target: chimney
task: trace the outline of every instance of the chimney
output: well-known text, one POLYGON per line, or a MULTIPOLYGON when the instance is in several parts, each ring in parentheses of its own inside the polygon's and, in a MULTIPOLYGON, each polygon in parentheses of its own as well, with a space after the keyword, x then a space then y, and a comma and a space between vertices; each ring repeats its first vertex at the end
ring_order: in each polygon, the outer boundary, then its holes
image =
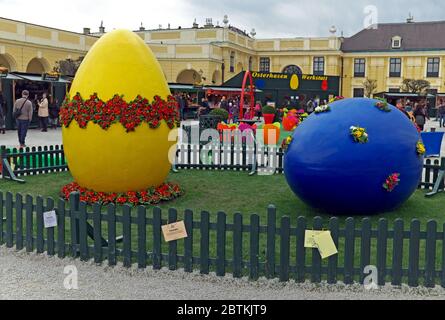
POLYGON ((103 25, 103 21, 101 21, 101 24, 99 28, 99 33, 100 33, 104 34, 105 32, 105 27, 103 25))
POLYGON ((206 23, 204 27, 207 28, 212 28, 214 27, 213 23, 212 18, 207 18, 206 21, 206 23))
POLYGON ((83 29, 83 34, 87 35, 91 34, 91 29, 86 27, 84 28, 83 29))

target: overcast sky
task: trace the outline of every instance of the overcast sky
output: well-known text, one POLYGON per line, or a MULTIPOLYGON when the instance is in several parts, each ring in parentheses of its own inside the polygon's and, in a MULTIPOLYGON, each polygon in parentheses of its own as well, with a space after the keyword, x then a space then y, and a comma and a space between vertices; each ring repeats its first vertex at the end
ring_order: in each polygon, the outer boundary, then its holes
POLYGON ((13 19, 79 32, 85 27, 89 27, 96 32, 102 19, 107 30, 118 28, 137 30, 142 22, 147 29, 155 29, 161 24, 165 29, 170 22, 172 28, 191 26, 195 17, 200 25, 204 24, 206 18, 213 18, 213 22, 222 24, 223 16, 227 13, 231 24, 243 30, 249 31, 254 27, 257 32, 257 38, 310 36, 327 36, 332 25, 336 25, 339 35, 342 30, 345 36, 350 36, 362 29, 364 24, 370 21, 370 17, 377 17, 379 22, 404 22, 411 11, 416 21, 445 20, 445 1, 439 0, 372 0, 216 0, 73 0, 40 0, 36 1, 22 0, 0 0, 0 17, 13 19), (370 5, 378 9, 376 16, 368 10, 370 5))

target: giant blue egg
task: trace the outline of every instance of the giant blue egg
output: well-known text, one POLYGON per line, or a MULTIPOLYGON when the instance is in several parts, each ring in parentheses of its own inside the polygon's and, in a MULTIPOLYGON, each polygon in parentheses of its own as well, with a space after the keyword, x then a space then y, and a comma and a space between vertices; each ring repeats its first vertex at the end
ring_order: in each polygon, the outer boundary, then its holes
POLYGON ((417 143, 422 140, 416 128, 406 115, 393 106, 389 105, 390 112, 385 112, 376 107, 377 100, 362 98, 340 100, 330 104, 330 111, 311 115, 295 130, 292 141, 286 152, 284 162, 285 176, 293 192, 302 200, 309 205, 330 214, 367 215, 391 211, 397 208, 410 198, 417 188, 421 178, 423 166, 423 156, 417 153, 417 143), (369 138, 367 143, 356 143, 351 133, 351 126, 365 128, 369 138), (391 192, 384 188, 385 181, 393 174, 399 174, 399 183, 391 192))

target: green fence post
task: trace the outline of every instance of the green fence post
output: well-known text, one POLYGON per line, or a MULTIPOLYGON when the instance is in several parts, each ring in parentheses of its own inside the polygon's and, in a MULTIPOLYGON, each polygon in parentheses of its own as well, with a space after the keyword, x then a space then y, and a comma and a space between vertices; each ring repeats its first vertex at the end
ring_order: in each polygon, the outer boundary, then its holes
POLYGON ((58 205, 57 213, 58 221, 57 244, 58 252, 58 257, 62 259, 65 258, 66 254, 65 243, 65 218, 66 214, 65 201, 59 198, 58 205))
POLYGON ((403 243, 404 223, 402 219, 397 219, 394 223, 394 228, 393 249, 393 253, 392 276, 392 285, 396 286, 400 286, 402 283, 403 261, 403 247, 404 247, 403 243))
POLYGON ((39 196, 38 198, 37 196, 37 202, 36 206, 37 210, 36 214, 37 218, 36 222, 37 232, 37 238, 36 245, 37 253, 40 254, 44 252, 44 229, 43 210, 44 212, 43 198, 39 196))
POLYGON ((194 235, 193 220, 193 211, 189 209, 187 209, 184 214, 185 224, 188 236, 184 241, 184 270, 189 273, 193 272, 193 239, 194 235))
MULTIPOLYGON (((177 270, 177 249, 178 241, 173 241, 169 242, 169 251, 168 256, 169 266, 169 270, 173 271, 177 270)), ((178 218, 177 210, 175 209, 169 209, 168 220, 168 224, 176 223, 178 218)))
POLYGON ((16 194, 15 208, 16 214, 16 249, 19 251, 23 249, 23 198, 21 194, 16 194))
MULTIPOLYGON (((47 252, 49 256, 54 256, 55 254, 55 228, 53 227, 47 229, 47 252)), ((47 202, 46 206, 45 211, 49 212, 54 210, 54 200, 51 198, 47 198, 47 202)))
POLYGON ((12 248, 14 244, 13 243, 13 197, 12 193, 8 192, 7 191, 6 198, 6 238, 6 245, 8 248, 12 248))
POLYGON ((71 249, 71 253, 72 257, 77 257, 79 252, 78 243, 79 245, 79 225, 78 216, 80 201, 80 194, 76 192, 76 193, 71 193, 69 202, 70 206, 70 217, 71 249))
POLYGON ((125 268, 130 268, 132 263, 131 240, 131 214, 132 208, 128 205, 124 205, 123 208, 123 221, 122 225, 123 233, 123 264, 125 268))
POLYGON ((147 216, 146 218, 147 212, 145 206, 139 206, 137 211, 138 231, 138 266, 141 270, 147 267, 147 216))
POLYGON ((223 277, 226 273, 226 214, 223 212, 219 212, 217 218, 217 254, 216 265, 217 271, 216 269, 217 276, 223 277))
POLYGON ((116 246, 116 206, 113 204, 109 204, 107 208, 107 212, 108 220, 107 218, 108 236, 108 260, 109 266, 115 266, 117 262, 116 251, 117 247, 116 246))
POLYGON ((4 213, 5 203, 4 196, 3 192, 0 191, 0 244, 1 246, 4 242, 3 235, 3 223, 4 213))
POLYGON ((444 289, 445 287, 445 224, 443 225, 442 234, 442 239, 441 237, 442 245, 442 270, 441 275, 442 273, 441 280, 441 285, 444 289))
POLYGON ((102 235, 102 205, 97 203, 96 202, 93 206, 93 217, 94 239, 94 260, 96 264, 99 264, 103 262, 102 235))
POLYGON ((346 220, 345 237, 345 265, 344 280, 345 284, 353 284, 354 280, 354 270, 355 248, 355 221, 353 218, 349 218, 346 220))
POLYGON ((425 287, 435 287, 436 265, 436 250, 437 228, 437 221, 430 220, 427 224, 426 252, 426 261, 425 268, 426 266, 425 275, 425 287))
POLYGON ((383 287, 386 283, 387 263, 387 255, 388 225, 388 221, 383 218, 379 220, 378 225, 377 249, 377 258, 378 280, 378 285, 383 287))
MULTIPOLYGON (((336 284, 337 282, 337 278, 338 258, 338 254, 331 256, 328 261, 328 275, 327 280, 328 284, 336 284)), ((338 218, 334 217, 330 219, 329 224, 329 229, 331 232, 332 237, 335 244, 338 249, 339 245, 339 222, 338 218)))
POLYGON ((296 282, 301 283, 305 282, 306 274, 306 257, 305 238, 305 234, 307 226, 306 217, 299 217, 297 221, 296 238, 296 282))
POLYGON ((276 207, 272 205, 268 207, 267 218, 268 223, 267 226, 267 247, 266 252, 267 256, 266 265, 266 274, 267 278, 271 279, 275 277, 276 273, 275 269, 276 263, 276 207))
POLYGON ((201 235, 201 239, 200 262, 200 270, 201 274, 209 274, 209 263, 210 265, 209 256, 209 231, 210 217, 208 212, 202 212, 201 215, 200 229, 201 235))
POLYGON ((34 226, 33 219, 33 214, 34 210, 33 205, 33 200, 32 196, 28 195, 26 196, 25 213, 25 217, 26 239, 26 251, 29 253, 33 252, 34 248, 34 242, 33 235, 34 231, 33 226, 34 226))
MULTIPOLYGON (((313 249, 312 252, 312 261, 311 278, 311 282, 314 283, 320 283, 321 281, 321 273, 322 261, 321 256, 318 250, 319 249, 313 249)), ((313 223, 313 229, 316 230, 322 230, 323 228, 323 221, 321 217, 315 217, 313 223)))
POLYGON ((280 281, 285 282, 289 281, 289 276, 290 254, 290 217, 283 217, 281 220, 281 224, 280 251, 280 281))
POLYGON ((233 274, 234 278, 242 278, 242 271, 243 257, 242 253, 243 247, 243 217, 241 213, 236 213, 234 217, 233 240, 233 274))
POLYGON ((257 280, 259 277, 259 235, 260 223, 260 219, 258 215, 252 215, 250 222, 251 226, 250 235, 250 280, 257 280))
POLYGON ((79 223, 79 239, 80 255, 80 259, 83 261, 88 261, 89 257, 88 250, 87 227, 87 206, 85 202, 81 202, 79 208, 79 215, 78 219, 79 223))
POLYGON ((361 243, 360 274, 360 283, 363 284, 366 276, 364 273, 365 268, 371 264, 371 242, 372 224, 370 218, 365 218, 362 220, 361 231, 361 243))
POLYGON ((153 269, 156 270, 160 270, 162 266, 162 253, 161 238, 162 216, 162 212, 160 208, 156 207, 153 210, 153 269))
POLYGON ((409 253, 408 281, 408 285, 411 287, 417 287, 419 284, 419 273, 420 251, 420 235, 421 233, 420 228, 421 224, 419 220, 415 219, 416 220, 412 220, 410 230, 409 253))

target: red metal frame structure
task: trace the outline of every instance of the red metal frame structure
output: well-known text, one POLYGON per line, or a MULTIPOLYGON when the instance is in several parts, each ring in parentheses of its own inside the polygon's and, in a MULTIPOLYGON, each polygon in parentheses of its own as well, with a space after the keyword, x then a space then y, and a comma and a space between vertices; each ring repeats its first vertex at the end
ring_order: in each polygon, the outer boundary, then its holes
POLYGON ((244 119, 244 100, 246 93, 250 96, 250 108, 251 120, 254 116, 255 98, 255 89, 254 87, 252 75, 250 71, 246 71, 242 85, 241 97, 240 102, 240 115, 239 119, 241 120, 244 119), (246 91, 247 80, 250 80, 250 90, 246 91))

